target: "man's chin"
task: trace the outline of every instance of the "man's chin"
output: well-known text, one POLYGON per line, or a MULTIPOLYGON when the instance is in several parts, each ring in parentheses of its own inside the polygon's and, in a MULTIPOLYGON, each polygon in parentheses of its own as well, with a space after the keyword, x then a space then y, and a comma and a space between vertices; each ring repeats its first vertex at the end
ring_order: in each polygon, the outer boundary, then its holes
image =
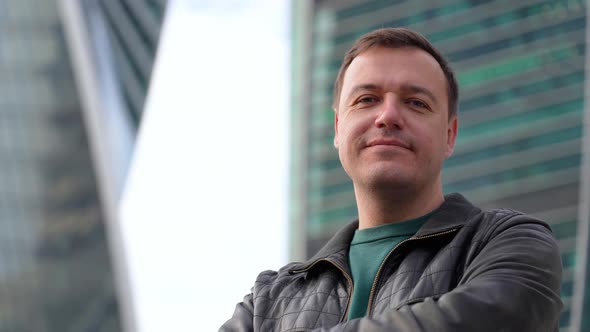
POLYGON ((391 169, 387 170, 381 170, 375 169, 370 172, 364 176, 362 181, 367 187, 382 190, 380 189, 391 190, 407 190, 415 185, 415 176, 399 170, 392 172, 391 169))

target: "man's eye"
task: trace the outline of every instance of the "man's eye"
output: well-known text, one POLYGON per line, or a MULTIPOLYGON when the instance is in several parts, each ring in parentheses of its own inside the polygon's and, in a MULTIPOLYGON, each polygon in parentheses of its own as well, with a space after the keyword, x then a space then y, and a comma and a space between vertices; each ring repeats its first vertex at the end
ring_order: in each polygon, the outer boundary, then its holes
POLYGON ((369 96, 365 96, 367 97, 363 97, 358 100, 358 103, 363 103, 365 104, 370 103, 374 103, 378 101, 379 100, 375 97, 369 96))
POLYGON ((428 108, 427 104, 426 104, 423 102, 422 101, 413 99, 414 100, 410 100, 409 103, 411 105, 418 108, 428 108))

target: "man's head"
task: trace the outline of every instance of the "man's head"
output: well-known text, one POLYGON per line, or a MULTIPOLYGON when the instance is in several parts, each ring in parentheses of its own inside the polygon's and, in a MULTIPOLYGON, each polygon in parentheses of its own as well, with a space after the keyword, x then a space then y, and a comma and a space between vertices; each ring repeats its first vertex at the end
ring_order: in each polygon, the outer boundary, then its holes
POLYGON ((360 185, 371 190, 402 190, 408 192, 441 192, 440 172, 443 162, 453 152, 457 129, 456 105, 458 93, 457 84, 452 71, 440 53, 434 49, 424 37, 407 29, 381 29, 361 37, 346 55, 336 82, 334 107, 335 111, 335 134, 334 143, 338 150, 343 167, 352 179, 356 187, 360 185))
POLYGON ((458 85, 454 73, 445 57, 422 35, 414 31, 404 28, 382 28, 368 33, 359 38, 346 53, 340 68, 334 85, 333 100, 333 107, 336 111, 341 93, 343 81, 347 70, 353 60, 360 54, 372 48, 377 47, 392 48, 394 49, 408 47, 421 49, 432 56, 438 63, 444 74, 447 81, 448 106, 449 120, 453 116, 457 115, 458 99, 458 85))

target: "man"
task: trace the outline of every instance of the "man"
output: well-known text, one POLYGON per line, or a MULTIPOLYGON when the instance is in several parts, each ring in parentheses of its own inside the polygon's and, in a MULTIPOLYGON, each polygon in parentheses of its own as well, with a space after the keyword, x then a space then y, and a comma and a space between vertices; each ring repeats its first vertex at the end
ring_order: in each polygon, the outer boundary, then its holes
POLYGON ((483 211, 474 206, 459 194, 443 195, 441 177, 442 162, 452 154, 458 127, 457 112, 458 86, 453 73, 447 62, 422 35, 407 29, 390 28, 373 31, 360 38, 347 53, 337 77, 334 96, 335 126, 334 144, 338 150, 341 163, 353 182, 359 218, 342 229, 308 262, 288 264, 277 272, 267 271, 260 274, 252 290, 236 308, 234 316, 221 327, 222 331, 556 331, 562 304, 560 299, 561 263, 558 248, 547 224, 530 216, 507 209, 483 211))

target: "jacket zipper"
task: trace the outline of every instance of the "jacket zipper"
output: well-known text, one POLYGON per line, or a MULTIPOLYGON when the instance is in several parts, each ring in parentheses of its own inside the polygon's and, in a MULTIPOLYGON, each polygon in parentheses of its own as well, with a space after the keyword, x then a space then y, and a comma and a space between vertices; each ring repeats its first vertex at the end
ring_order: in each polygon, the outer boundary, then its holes
POLYGON ((348 299, 343 317, 339 320, 341 322, 345 321, 348 315, 350 304, 352 298, 352 294, 354 286, 352 278, 340 265, 331 260, 323 258, 325 259, 320 259, 315 261, 311 265, 304 269, 300 270, 294 270, 291 272, 296 273, 307 272, 315 265, 320 262, 323 261, 330 263, 335 266, 339 270, 340 270, 343 275, 347 280, 348 284, 348 299))
POLYGON ((371 317, 373 308, 372 305, 374 300, 377 283, 379 279, 380 274, 386 262, 392 254, 398 247, 404 243, 416 240, 420 240, 444 235, 455 232, 460 228, 456 228, 445 231, 422 236, 409 238, 400 242, 392 249, 390 251, 386 256, 382 262, 377 272, 373 283, 371 289, 369 297, 367 317, 371 317))

